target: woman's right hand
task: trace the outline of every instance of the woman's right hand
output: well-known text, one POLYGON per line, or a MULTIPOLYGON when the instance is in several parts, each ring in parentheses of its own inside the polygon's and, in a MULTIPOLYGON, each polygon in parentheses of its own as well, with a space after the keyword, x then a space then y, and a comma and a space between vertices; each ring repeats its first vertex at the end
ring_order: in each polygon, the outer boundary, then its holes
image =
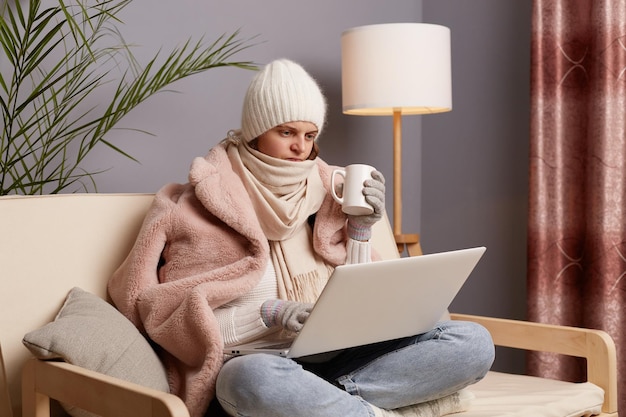
POLYGON ((280 324, 286 330, 297 333, 301 330, 313 307, 313 303, 305 303, 278 299, 266 300, 261 307, 261 317, 267 327, 272 327, 280 324))

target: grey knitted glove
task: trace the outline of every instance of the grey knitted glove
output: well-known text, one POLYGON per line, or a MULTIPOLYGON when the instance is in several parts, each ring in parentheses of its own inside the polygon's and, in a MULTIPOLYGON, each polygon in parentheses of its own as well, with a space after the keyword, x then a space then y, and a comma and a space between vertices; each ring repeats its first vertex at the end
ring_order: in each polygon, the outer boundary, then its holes
POLYGON ((365 199, 374 209, 373 213, 366 215, 348 215, 348 233, 349 237, 355 240, 364 241, 371 239, 371 228, 375 223, 381 219, 385 209, 385 181, 384 177, 380 171, 376 170, 372 172, 372 179, 366 180, 364 184, 363 194, 365 195, 365 199))
POLYGON ((305 303, 276 299, 265 301, 261 307, 261 317, 266 326, 269 327, 280 325, 285 329, 297 333, 302 329, 304 323, 309 316, 313 307, 313 303, 305 303))

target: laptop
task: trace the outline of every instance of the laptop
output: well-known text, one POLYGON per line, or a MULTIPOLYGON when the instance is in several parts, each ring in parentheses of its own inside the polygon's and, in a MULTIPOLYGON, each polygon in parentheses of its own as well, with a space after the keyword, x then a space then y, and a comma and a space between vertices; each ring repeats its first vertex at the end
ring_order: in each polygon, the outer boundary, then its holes
POLYGON ((230 355, 241 355, 255 353, 269 353, 291 358, 298 358, 373 343, 420 334, 431 330, 442 317, 485 251, 485 246, 446 252, 359 264, 343 265, 336 267, 300 332, 291 340, 278 343, 276 339, 260 340, 237 346, 225 347, 224 352, 230 355))

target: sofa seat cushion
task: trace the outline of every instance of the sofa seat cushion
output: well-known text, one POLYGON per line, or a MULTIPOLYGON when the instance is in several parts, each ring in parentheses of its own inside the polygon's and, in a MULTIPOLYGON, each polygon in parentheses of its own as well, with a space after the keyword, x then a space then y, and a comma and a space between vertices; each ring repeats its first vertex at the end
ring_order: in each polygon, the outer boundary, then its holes
POLYGON ((468 411, 458 414, 459 417, 566 417, 595 415, 600 413, 604 397, 604 390, 591 383, 572 383, 530 376, 509 374, 494 372, 489 372, 485 378, 476 384, 468 388, 475 396, 468 411))
MULTIPOLYGON (((27 333, 23 339, 23 343, 35 357, 45 360, 62 360, 81 367, 124 380, 165 392, 169 391, 166 373, 164 367, 150 344, 131 322, 109 303, 97 296, 78 288, 73 288, 67 296, 63 305, 53 321, 40 328, 27 333)), ((85 416, 89 414, 77 409, 67 410, 72 416, 85 416)))

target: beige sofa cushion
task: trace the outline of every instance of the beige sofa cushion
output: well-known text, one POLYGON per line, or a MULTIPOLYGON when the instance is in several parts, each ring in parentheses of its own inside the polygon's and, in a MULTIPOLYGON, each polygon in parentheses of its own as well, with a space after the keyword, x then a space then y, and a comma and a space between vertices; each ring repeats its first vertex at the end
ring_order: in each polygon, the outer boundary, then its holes
MULTIPOLYGON (((97 296, 78 288, 73 288, 69 293, 65 302, 54 321, 36 330, 29 332, 24 336, 23 343, 35 357, 46 360, 57 359, 114 377, 166 392, 169 390, 166 373, 162 364, 153 349, 132 323, 107 302, 97 296)), ((70 414, 76 416, 90 415, 80 410, 66 409, 70 414)))
POLYGON ((522 375, 518 375, 495 372, 489 372, 486 378, 468 388, 475 396, 468 411, 458 414, 459 417, 567 417, 596 415, 600 413, 604 397, 604 391, 596 385, 589 383, 573 383, 522 375))

